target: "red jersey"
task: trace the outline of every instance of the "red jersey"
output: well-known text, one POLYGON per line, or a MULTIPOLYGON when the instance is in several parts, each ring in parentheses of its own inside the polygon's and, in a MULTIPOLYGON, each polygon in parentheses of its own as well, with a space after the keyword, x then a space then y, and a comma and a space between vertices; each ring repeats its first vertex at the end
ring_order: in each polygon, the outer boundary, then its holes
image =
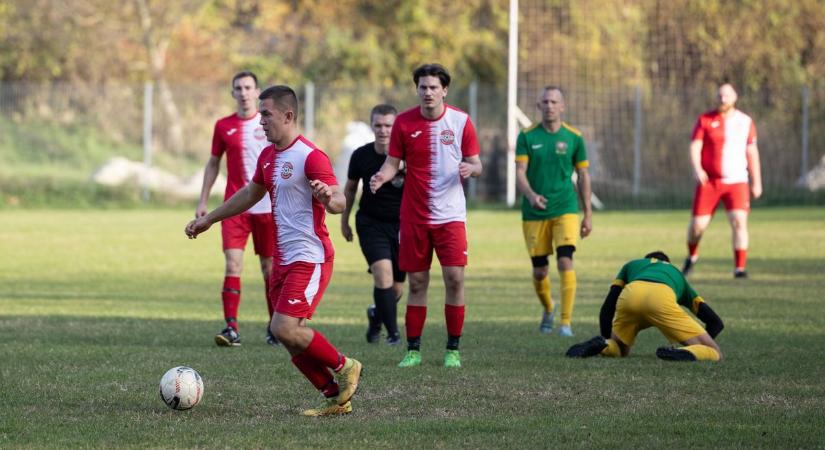
POLYGON ((275 226, 275 244, 274 263, 281 265, 286 265, 298 261, 317 263, 332 261, 334 252, 325 223, 325 206, 313 196, 309 181, 317 179, 331 186, 338 184, 328 157, 325 153, 304 137, 299 135, 294 142, 284 149, 278 149, 273 145, 265 148, 257 162, 256 169, 252 181, 265 187, 269 193, 269 198, 273 206, 271 210, 275 226))
POLYGON ((401 221, 419 224, 439 224, 456 221, 466 222, 466 204, 458 167, 463 158, 480 154, 475 129, 467 113, 446 104, 444 113, 436 119, 428 119, 422 116, 419 106, 400 113, 393 124, 389 147, 389 155, 405 161, 407 171, 401 205, 401 221))
POLYGON ((707 172, 709 179, 713 181, 721 180, 722 184, 747 183, 748 179, 746 147, 750 144, 757 143, 756 129, 753 120, 747 115, 740 111, 735 109, 726 119, 716 110, 706 112, 699 117, 692 133, 692 140, 702 140, 701 162, 703 170, 707 172))
MULTIPOLYGON (((243 119, 235 114, 220 119, 216 122, 214 130, 211 154, 219 158, 226 152, 227 182, 224 200, 226 200, 248 184, 254 173, 257 161, 263 149, 269 145, 264 132, 260 124, 260 113, 256 113, 253 117, 243 119)), ((253 206, 247 212, 258 214, 270 213, 271 207, 269 199, 265 197, 253 206)))

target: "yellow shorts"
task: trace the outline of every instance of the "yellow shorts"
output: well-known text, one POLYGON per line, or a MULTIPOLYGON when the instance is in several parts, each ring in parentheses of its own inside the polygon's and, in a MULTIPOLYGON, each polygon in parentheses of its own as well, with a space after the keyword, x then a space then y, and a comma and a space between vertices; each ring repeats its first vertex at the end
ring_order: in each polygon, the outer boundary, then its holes
POLYGON ((652 326, 657 328, 672 343, 682 342, 705 333, 705 329, 689 316, 676 302, 675 294, 671 288, 664 284, 637 280, 625 286, 619 297, 612 327, 614 332, 622 342, 629 346, 633 344, 639 331, 652 326))
POLYGON ((552 219, 531 221, 523 221, 523 230, 525 241, 529 255, 533 257, 550 255, 554 253, 554 249, 561 246, 576 246, 579 229, 578 214, 564 214, 560 216, 552 219))

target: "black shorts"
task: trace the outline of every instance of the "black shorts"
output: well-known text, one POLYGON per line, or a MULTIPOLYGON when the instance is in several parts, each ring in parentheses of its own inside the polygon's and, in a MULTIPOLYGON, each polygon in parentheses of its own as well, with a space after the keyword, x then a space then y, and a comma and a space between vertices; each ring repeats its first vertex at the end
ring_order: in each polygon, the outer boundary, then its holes
POLYGON ((390 259, 393 269, 393 278, 395 282, 404 282, 406 278, 406 273, 400 270, 398 264, 399 235, 400 225, 399 223, 381 221, 362 214, 356 214, 356 229, 358 236, 361 249, 369 265, 371 265, 375 262, 384 259, 390 259))

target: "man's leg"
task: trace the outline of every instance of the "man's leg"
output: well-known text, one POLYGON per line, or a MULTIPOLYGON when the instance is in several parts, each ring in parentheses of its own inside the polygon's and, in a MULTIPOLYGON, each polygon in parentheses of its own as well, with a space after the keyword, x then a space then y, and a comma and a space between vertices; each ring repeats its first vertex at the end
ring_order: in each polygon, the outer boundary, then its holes
POLYGON ((547 256, 542 257, 533 257, 532 262, 534 266, 532 272, 532 278, 534 290, 539 300, 543 307, 542 319, 540 323, 540 331, 543 335, 551 333, 553 328, 554 306, 551 293, 551 286, 549 278, 549 266, 547 256))
POLYGON ((241 282, 240 278, 243 267, 243 259, 244 249, 229 248, 224 250, 225 262, 225 276, 221 294, 224 316, 226 327, 220 333, 215 336, 215 341, 218 346, 239 346, 241 343, 237 318, 241 296, 241 282))
POLYGON ((427 293, 429 282, 429 271, 422 271, 420 272, 409 272, 409 292, 405 317, 405 323, 408 347, 408 351, 404 359, 399 363, 399 367, 408 367, 420 365, 421 361, 420 349, 421 337, 427 313, 427 293))
POLYGON ((702 236, 711 221, 712 215, 701 215, 697 216, 692 216, 687 231, 687 240, 688 256, 685 261, 682 272, 687 275, 691 272, 694 265, 698 260, 698 247, 702 236))
POLYGON ((562 311, 559 332, 559 336, 570 337, 574 336, 571 328, 572 320, 572 316, 575 300, 577 284, 572 255, 575 248, 571 246, 563 246, 556 249, 557 259, 557 267, 560 275, 561 293, 561 301, 562 311))
POLYGON ((462 333, 465 315, 464 276, 464 266, 442 266, 442 273, 445 285, 445 316, 448 338, 446 347, 447 351, 445 358, 445 367, 460 367, 460 359, 458 354, 460 339, 462 333))
POLYGON ((389 337, 398 336, 397 319, 397 295, 393 280, 393 269, 391 260, 387 259, 381 259, 371 264, 370 269, 372 273, 374 283, 373 298, 375 307, 377 323, 377 329, 373 328, 368 331, 368 341, 370 334, 379 335, 381 324, 385 326, 389 337))
POLYGON ((721 350, 717 343, 706 332, 700 335, 680 342, 684 346, 679 348, 661 347, 656 351, 657 357, 667 360, 680 361, 720 361, 723 357, 721 350))
POLYGON ((728 212, 728 217, 732 232, 732 240, 734 255, 734 276, 743 278, 746 277, 746 269, 747 251, 749 244, 749 237, 747 225, 748 211, 740 209, 735 209, 728 212))

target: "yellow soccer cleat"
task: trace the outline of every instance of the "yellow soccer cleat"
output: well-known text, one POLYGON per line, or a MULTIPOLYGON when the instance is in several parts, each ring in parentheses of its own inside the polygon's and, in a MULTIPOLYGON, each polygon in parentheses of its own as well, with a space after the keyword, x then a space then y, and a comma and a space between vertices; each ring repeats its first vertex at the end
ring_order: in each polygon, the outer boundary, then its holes
POLYGON ((350 401, 345 402, 342 406, 338 404, 338 397, 332 397, 323 400, 321 404, 317 408, 313 408, 302 411, 301 415, 307 417, 316 417, 348 414, 352 412, 352 406, 350 401))
POLYGON ((347 358, 343 368, 336 374, 336 379, 339 385, 338 405, 343 405, 347 403, 357 391, 362 370, 362 364, 358 361, 352 358, 347 358))

